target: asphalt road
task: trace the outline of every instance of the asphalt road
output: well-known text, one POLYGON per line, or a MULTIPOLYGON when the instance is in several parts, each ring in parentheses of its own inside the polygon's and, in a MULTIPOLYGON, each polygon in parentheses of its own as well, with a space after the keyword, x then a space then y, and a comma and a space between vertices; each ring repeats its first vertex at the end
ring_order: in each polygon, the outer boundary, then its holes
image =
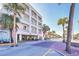
POLYGON ((5 46, 0 47, 0 56, 63 56, 61 54, 55 51, 50 48, 51 46, 54 42, 48 41, 30 41, 28 42, 24 42, 17 45, 19 46, 15 47, 5 46))

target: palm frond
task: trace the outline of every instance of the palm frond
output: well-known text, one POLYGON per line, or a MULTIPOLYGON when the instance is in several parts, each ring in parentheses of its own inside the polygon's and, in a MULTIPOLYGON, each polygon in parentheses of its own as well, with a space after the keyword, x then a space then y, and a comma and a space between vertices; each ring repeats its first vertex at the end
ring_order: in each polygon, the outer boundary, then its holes
POLYGON ((3 8, 7 10, 8 11, 12 11, 10 4, 11 5, 10 3, 5 3, 7 4, 3 4, 3 8))
MULTIPOLYGON (((9 29, 13 28, 13 16, 11 15, 6 14, 2 14, 1 18, 3 23, 6 29, 7 27, 8 29, 11 28, 9 29)), ((16 17, 16 22, 21 22, 18 20, 20 19, 16 17)))
POLYGON ((24 12, 26 9, 22 4, 18 3, 5 3, 7 4, 3 4, 4 9, 8 10, 9 11, 14 12, 20 16, 20 13, 24 13, 22 14, 26 13, 24 12))
POLYGON ((64 25, 68 23, 68 20, 67 19, 69 18, 65 17, 64 18, 60 18, 58 21, 58 25, 64 25))

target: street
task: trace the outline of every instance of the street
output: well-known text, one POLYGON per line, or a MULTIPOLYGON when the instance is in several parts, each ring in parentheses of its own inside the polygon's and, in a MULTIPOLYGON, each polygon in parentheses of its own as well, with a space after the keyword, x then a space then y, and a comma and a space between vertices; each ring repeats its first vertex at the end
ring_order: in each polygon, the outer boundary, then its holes
POLYGON ((38 41, 30 41, 19 43, 17 47, 15 46, 16 47, 5 46, 1 46, 0 49, 0 56, 64 56, 62 54, 52 49, 51 48, 51 47, 54 42, 47 40, 40 41, 42 40, 38 41))

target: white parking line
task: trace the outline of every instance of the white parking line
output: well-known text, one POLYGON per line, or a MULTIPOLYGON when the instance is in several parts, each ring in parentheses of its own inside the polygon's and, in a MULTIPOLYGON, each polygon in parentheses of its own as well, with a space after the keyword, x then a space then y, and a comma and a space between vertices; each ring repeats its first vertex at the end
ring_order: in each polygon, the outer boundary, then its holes
POLYGON ((53 50, 51 49, 49 49, 42 55, 45 56, 50 52, 53 50))

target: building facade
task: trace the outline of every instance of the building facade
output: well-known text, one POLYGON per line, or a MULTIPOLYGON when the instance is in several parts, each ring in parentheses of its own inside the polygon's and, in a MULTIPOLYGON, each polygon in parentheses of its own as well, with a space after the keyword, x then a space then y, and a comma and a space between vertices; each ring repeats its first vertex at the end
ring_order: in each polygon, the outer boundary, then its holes
POLYGON ((17 31, 17 39, 18 41, 27 40, 33 40, 42 39, 43 38, 42 25, 42 16, 29 4, 24 5, 26 6, 26 10, 25 14, 27 15, 22 15, 22 17, 20 19, 20 23, 17 23, 18 27, 19 27, 17 31))
MULTIPOLYGON (((42 17, 30 4, 26 3, 25 5, 26 9, 24 16, 22 13, 21 16, 23 16, 19 18, 20 22, 16 24, 18 25, 18 28, 16 33, 16 37, 17 39, 15 40, 19 41, 28 40, 33 40, 42 39, 43 38, 42 25, 42 17)), ((7 13, 11 14, 12 13, 6 12, 3 8, 2 11, 0 13, 7 13)), ((1 27, 1 26, 0 25, 0 27, 1 27)))

